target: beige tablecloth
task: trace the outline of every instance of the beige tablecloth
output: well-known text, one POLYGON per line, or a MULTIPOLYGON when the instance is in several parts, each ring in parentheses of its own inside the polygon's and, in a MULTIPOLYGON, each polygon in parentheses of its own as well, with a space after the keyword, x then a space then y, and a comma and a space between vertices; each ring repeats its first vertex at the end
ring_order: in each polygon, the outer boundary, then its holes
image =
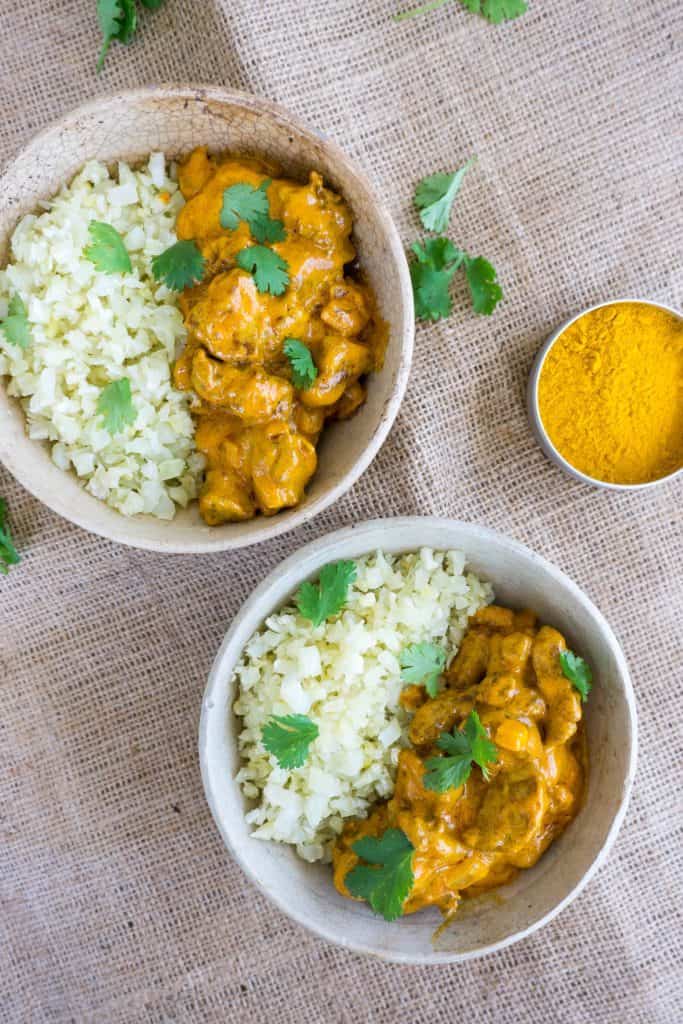
POLYGON ((682 6, 678 0, 530 1, 530 12, 514 24, 496 29, 455 2, 413 23, 392 22, 400 0, 170 0, 159 13, 143 12, 138 40, 127 49, 113 45, 101 78, 95 74, 98 37, 93 2, 0 1, 0 161, 54 117, 99 93, 144 83, 183 81, 225 83, 269 96, 337 139, 367 171, 393 211, 407 244, 419 235, 410 197, 416 178, 479 156, 457 203, 451 231, 461 244, 496 263, 507 299, 492 318, 475 317, 460 300, 457 314, 439 326, 420 327, 409 391, 389 442, 353 491, 308 527, 258 549, 203 558, 155 556, 91 537, 42 508, 0 468, 0 493, 8 498, 23 564, 0 582, 0 885, 0 1021, 237 1022, 548 1024, 678 1024, 683 1012, 681 909, 682 534, 680 484, 637 495, 604 494, 572 482, 547 462, 529 435, 522 393, 533 355, 552 327, 584 304, 629 293, 683 305, 680 114, 682 6), (223 849, 204 802, 195 751, 200 700, 210 663, 231 617, 257 580, 306 540, 357 519, 408 512, 450 515, 489 525, 522 540, 569 572, 605 612, 626 647, 638 696, 641 750, 638 776, 628 817, 609 861, 576 902, 546 929, 500 954, 461 966, 422 969, 383 965, 332 948, 291 924, 253 889, 223 849))

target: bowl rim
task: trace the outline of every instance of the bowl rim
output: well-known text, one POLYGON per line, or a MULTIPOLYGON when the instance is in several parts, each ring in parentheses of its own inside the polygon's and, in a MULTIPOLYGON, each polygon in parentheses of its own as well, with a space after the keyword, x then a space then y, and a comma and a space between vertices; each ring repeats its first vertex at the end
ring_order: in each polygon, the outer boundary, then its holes
MULTIPOLYGON (((428 965, 465 962, 499 951, 529 936, 550 922, 578 896, 605 862, 615 842, 627 811, 637 767, 638 749, 638 730, 636 701, 626 657, 612 628, 597 607, 579 586, 557 566, 524 544, 499 531, 463 520, 434 516, 405 516, 372 519, 340 528, 307 543, 278 564, 256 587, 235 614, 212 663, 202 701, 198 734, 199 762, 204 792, 212 818, 229 853, 256 888, 288 917, 310 932, 338 947, 387 962, 428 965), (317 561, 313 574, 328 561, 344 557, 344 549, 351 538, 380 529, 385 532, 407 528, 416 531, 415 551, 420 549, 419 535, 425 527, 456 528, 489 542, 497 543, 561 579, 573 598, 594 618, 614 658, 630 721, 630 754, 621 793, 621 800, 603 844, 579 881, 556 905, 531 925, 504 938, 465 953, 435 953, 429 956, 379 952, 369 945, 344 939, 327 928, 324 922, 313 921, 294 905, 264 885, 248 861, 239 854, 231 838, 229 821, 221 817, 211 784, 210 759, 210 727, 218 702, 214 698, 223 680, 222 663, 233 653, 236 661, 248 640, 248 636, 234 651, 243 620, 258 611, 260 624, 279 606, 270 600, 270 593, 281 577, 293 569, 300 569, 304 555, 317 561)), ((237 781, 226 773, 226 785, 238 787, 237 781)), ((297 574, 302 582, 310 573, 297 574)))
MULTIPOLYGON (((260 529, 252 534, 231 536, 229 523, 209 534, 199 526, 195 540, 180 542, 164 535, 164 527, 173 525, 150 516, 127 517, 101 502, 115 517, 93 524, 90 513, 74 507, 69 498, 53 491, 37 474, 24 473, 20 455, 0 437, 0 462, 29 493, 57 514, 92 534, 135 548, 170 554, 198 554, 238 549, 261 544, 303 525, 332 505, 355 485, 380 451, 392 428, 406 392, 414 350, 415 319, 412 289, 405 250, 393 217, 367 176, 336 142, 299 119, 278 103, 252 93, 220 86, 185 83, 161 83, 101 94, 88 102, 72 109, 47 125, 27 142, 0 170, 0 184, 27 159, 34 158, 48 138, 67 129, 80 117, 96 114, 103 103, 155 100, 175 97, 201 103, 226 104, 257 112, 291 127, 308 142, 324 146, 331 162, 355 180, 371 202, 387 243, 386 253, 398 277, 404 323, 403 330, 396 339, 396 360, 394 387, 380 409, 369 441, 354 464, 323 493, 274 517, 260 517, 260 529), (136 521, 150 524, 151 536, 133 537, 125 526, 136 521)), ((0 377, 0 404, 17 401, 8 397, 0 377)), ((45 445, 25 436, 26 444, 45 445)))
POLYGON ((647 490, 670 482, 683 473, 683 467, 655 480, 637 484, 622 484, 605 481, 592 477, 573 466, 559 451, 551 440, 541 417, 538 398, 539 382, 545 360, 557 340, 570 326, 585 315, 596 310, 619 304, 632 303, 650 306, 671 314, 683 322, 683 312, 669 305, 653 300, 629 296, 599 302, 583 309, 562 323, 547 339, 536 354, 528 380, 527 389, 527 405, 528 415, 534 436, 546 456, 567 474, 575 479, 594 487, 615 491, 630 492, 647 490))

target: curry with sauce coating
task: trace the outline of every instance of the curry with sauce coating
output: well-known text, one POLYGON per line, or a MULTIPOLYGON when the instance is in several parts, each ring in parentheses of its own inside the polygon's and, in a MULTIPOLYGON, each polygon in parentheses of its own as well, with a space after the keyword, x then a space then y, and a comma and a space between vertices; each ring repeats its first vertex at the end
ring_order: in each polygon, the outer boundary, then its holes
POLYGON ((325 187, 320 174, 312 172, 306 185, 272 175, 272 169, 253 159, 209 157, 206 148, 196 149, 179 167, 179 183, 186 202, 177 219, 177 238, 194 240, 207 262, 203 283, 182 293, 180 301, 189 339, 174 369, 174 383, 178 389, 195 392, 196 444, 207 460, 206 478, 199 500, 201 516, 211 525, 249 519, 260 512, 268 516, 299 503, 317 465, 316 447, 326 420, 350 418, 365 400, 364 376, 381 366, 387 329, 377 314, 374 296, 368 286, 346 273, 354 258, 351 212, 343 199, 325 187), (282 222, 284 238, 270 246, 288 265, 289 285, 281 296, 258 291, 253 275, 236 265, 236 254, 256 241, 246 220, 232 230, 220 226, 224 190, 240 183, 259 189, 265 185, 271 217, 282 222), (310 386, 296 389, 283 343, 293 337, 310 349, 318 374, 310 386))
POLYGON ((351 846, 364 836, 380 837, 387 828, 400 828, 416 850, 413 859, 414 885, 403 906, 407 914, 435 904, 448 917, 455 912, 462 896, 476 895, 511 881, 520 869, 531 867, 577 814, 583 798, 587 769, 580 696, 561 670, 559 655, 566 647, 563 636, 553 628, 537 625, 534 613, 490 606, 475 613, 457 654, 445 674, 445 689, 429 700, 422 686, 405 687, 402 697, 404 705, 415 712, 408 734, 413 748, 400 752, 395 790, 391 799, 374 807, 367 819, 348 822, 333 853, 335 887, 349 897, 344 878, 360 861, 351 846), (440 793, 424 787, 425 761, 439 751, 435 744, 441 734, 461 725, 474 708, 498 752, 498 762, 489 766, 490 782, 475 766, 463 786, 440 793))

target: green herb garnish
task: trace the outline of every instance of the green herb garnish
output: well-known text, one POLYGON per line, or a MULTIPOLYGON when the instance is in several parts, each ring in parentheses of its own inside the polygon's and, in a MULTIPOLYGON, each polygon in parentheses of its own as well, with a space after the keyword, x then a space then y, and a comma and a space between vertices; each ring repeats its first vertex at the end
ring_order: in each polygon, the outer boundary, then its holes
POLYGON ((0 574, 7 575, 11 566, 19 563, 21 559, 19 554, 12 541, 7 520, 7 503, 4 499, 0 498, 0 574))
POLYGON ((485 779, 489 780, 489 765, 498 761, 497 747, 489 739, 476 711, 472 710, 466 720, 462 732, 454 728, 452 733, 442 733, 436 744, 447 755, 428 758, 425 762, 426 771, 423 777, 424 788, 440 793, 462 786, 469 777, 473 762, 479 766, 485 779))
POLYGON ((394 921, 402 915, 404 904, 414 884, 414 876, 412 863, 415 848, 402 830, 390 828, 378 839, 370 836, 364 837, 352 844, 353 851, 368 864, 357 865, 345 877, 344 884, 352 896, 366 900, 374 911, 388 921, 394 921))
POLYGON ((502 290, 496 279, 496 272, 490 263, 481 257, 474 258, 458 248, 448 239, 442 236, 412 245, 413 251, 417 258, 411 265, 410 270, 417 315, 419 319, 437 321, 449 315, 452 310, 452 299, 450 293, 450 284, 457 270, 463 266, 470 290, 473 306, 476 312, 490 315, 502 297, 502 290))
POLYGON ((562 650, 559 655, 560 663, 563 675, 568 679, 579 693, 581 697, 582 703, 586 701, 591 690, 592 686, 592 672, 589 666, 584 659, 569 650, 562 650))
POLYGON ((321 570, 318 583, 305 582, 300 586, 296 598, 296 605, 302 616, 310 620, 315 627, 340 611, 347 599, 349 587, 355 579, 357 571, 355 563, 351 561, 339 561, 327 565, 321 570))
POLYGON ((247 246, 237 254, 236 259, 238 266, 253 275, 258 291, 262 293, 269 293, 274 296, 278 296, 284 293, 289 282, 288 263, 273 250, 263 245, 247 246))
MULTIPOLYGON (((137 13, 135 0, 97 0, 97 17, 103 38, 103 42, 97 65, 98 73, 102 69, 111 41, 115 40, 125 44, 129 43, 135 34, 137 27, 137 13)), ((153 10, 159 9, 166 0, 141 0, 144 7, 153 10)))
POLYGON ((184 240, 176 243, 152 260, 152 271, 156 280, 161 281, 170 289, 176 291, 181 291, 185 288, 198 283, 202 280, 206 262, 201 252, 194 241, 184 240))
POLYGON ((32 342, 32 337, 27 308, 18 293, 14 293, 9 301, 8 314, 0 324, 0 329, 3 333, 7 342, 20 348, 25 351, 32 342))
POLYGON ((426 643, 408 645, 400 655, 401 678, 404 682, 424 685, 426 690, 430 697, 435 697, 438 692, 438 680, 446 665, 446 653, 438 644, 426 643))
POLYGON ((303 389, 309 388, 319 375, 310 351, 301 341, 293 338, 287 338, 284 343, 283 350, 290 363, 293 381, 296 388, 303 389))
MULTIPOLYGON (((460 0, 469 11, 480 14, 492 23, 497 24, 516 18, 527 11, 527 5, 526 0, 460 0)), ((396 21, 400 21, 424 14, 438 9, 445 5, 450 0, 432 0, 420 6, 394 16, 396 21)))
POLYGON ((285 240, 286 234, 282 220, 271 219, 267 189, 271 183, 271 179, 265 179, 257 189, 247 183, 238 183, 224 190, 220 219, 221 227, 234 231, 242 221, 247 223, 254 239, 260 244, 285 240))
POLYGON ((426 230, 440 233, 447 229, 454 200, 461 186, 465 175, 474 162, 473 157, 462 167, 452 173, 439 173, 426 177, 419 182, 416 188, 414 199, 422 223, 426 230))
POLYGON ((122 236, 113 226, 103 222, 91 221, 88 228, 92 243, 84 249, 84 257, 94 264, 97 270, 106 273, 124 273, 132 271, 132 264, 122 236))
POLYGON ((265 749, 275 757, 280 767, 284 769, 292 769, 301 767, 306 761, 311 743, 316 739, 319 734, 318 726, 305 715, 293 714, 285 716, 273 716, 264 727, 262 731, 262 742, 265 749))
POLYGON ((112 436, 122 431, 126 425, 133 425, 137 414, 132 401, 130 382, 128 378, 122 378, 109 384, 101 391, 97 404, 97 413, 103 416, 104 427, 112 436))

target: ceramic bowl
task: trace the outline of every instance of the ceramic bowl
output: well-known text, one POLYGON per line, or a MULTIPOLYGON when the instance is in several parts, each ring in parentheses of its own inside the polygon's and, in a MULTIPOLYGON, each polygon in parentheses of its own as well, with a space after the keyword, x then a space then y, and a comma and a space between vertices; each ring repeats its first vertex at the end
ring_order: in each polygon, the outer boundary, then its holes
POLYGON ((671 480, 683 472, 681 469, 655 480, 640 484, 620 484, 604 481, 591 477, 579 470, 566 460, 552 443, 541 418, 538 398, 539 380, 546 357, 554 344, 566 329, 587 313, 609 306, 621 303, 637 303, 652 306, 673 315, 679 319, 683 319, 681 312, 664 304, 636 298, 621 298, 600 303, 584 309, 557 328, 540 349, 534 361, 527 386, 527 406, 530 423, 534 434, 541 448, 549 459, 570 476, 595 487, 619 491, 634 491, 656 487, 671 480))
POLYGON ((278 163, 285 173, 301 180, 314 168, 348 201, 354 216, 354 235, 360 261, 377 296, 380 309, 391 330, 384 368, 370 377, 367 402, 354 419, 328 427, 319 447, 319 467, 300 506, 271 517, 210 528, 201 520, 196 503, 169 523, 147 517, 126 518, 85 492, 73 476, 58 469, 51 461, 47 447, 26 437, 23 412, 16 401, 8 398, 0 379, 0 460, 27 489, 57 513, 92 532, 129 545, 168 552, 203 552, 235 548, 264 541, 306 522, 348 490, 370 464, 388 434, 404 394, 411 360, 414 328, 412 293, 403 246, 390 216, 366 180, 337 145, 298 123, 285 111, 266 100, 216 87, 156 86, 95 100, 41 133, 7 168, 0 179, 0 267, 7 260, 9 239, 19 219, 66 184, 87 160, 139 162, 155 149, 177 157, 204 143, 213 151, 260 155, 278 163))
POLYGON ((398 518, 364 523, 333 533, 305 546, 281 564, 251 595, 232 623, 213 665, 202 707, 200 731, 200 762, 208 803, 225 844, 254 884, 294 920, 326 939, 348 949, 394 961, 425 964, 461 961, 498 950, 532 933, 554 917, 578 895, 607 856, 624 817, 636 765, 636 709, 628 668, 622 651, 607 622, 581 589, 557 568, 517 542, 485 528, 451 520, 428 518, 398 518), (442 931, 439 911, 429 909, 388 924, 365 905, 341 897, 333 887, 330 866, 305 864, 289 847, 252 838, 244 817, 248 806, 235 779, 240 763, 237 747, 238 723, 231 711, 236 693, 232 675, 245 643, 268 615, 281 606, 305 579, 317 576, 322 565, 340 559, 352 559, 379 548, 391 554, 415 550, 422 546, 465 551, 469 567, 493 584, 498 603, 535 609, 542 621, 556 625, 594 668, 594 687, 585 708, 590 765, 587 801, 574 821, 537 864, 492 896, 465 902, 452 923, 442 931))

